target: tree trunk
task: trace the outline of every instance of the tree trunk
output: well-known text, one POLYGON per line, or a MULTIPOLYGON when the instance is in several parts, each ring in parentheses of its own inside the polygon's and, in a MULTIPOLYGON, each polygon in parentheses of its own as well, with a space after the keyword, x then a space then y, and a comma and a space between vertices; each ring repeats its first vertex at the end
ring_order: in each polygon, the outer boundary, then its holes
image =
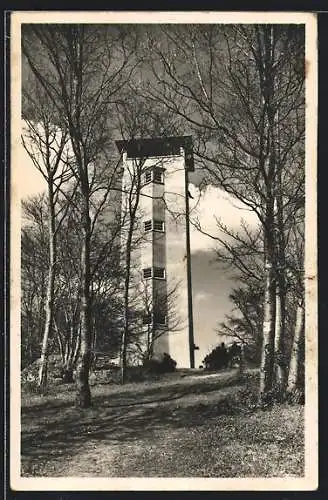
POLYGON ((130 189, 128 205, 129 217, 129 223, 128 232, 125 250, 126 262, 124 292, 124 324, 121 342, 121 383, 124 384, 126 379, 127 357, 127 349, 129 333, 129 293, 131 273, 131 254, 133 233, 135 225, 137 209, 139 205, 141 182, 141 169, 142 165, 139 164, 135 169, 132 178, 132 183, 130 189), (135 189, 135 198, 133 202, 133 189, 135 189))
POLYGON ((73 367, 70 363, 66 363, 62 370, 62 379, 63 383, 72 383, 74 382, 73 373, 73 367))
POLYGON ((285 295, 280 286, 278 278, 278 282, 276 292, 276 308, 275 331, 274 354, 274 387, 278 394, 283 394, 286 388, 287 381, 286 364, 286 358, 284 337, 285 333, 285 295))
POLYGON ((243 376, 245 373, 246 369, 245 358, 245 353, 244 344, 243 341, 240 347, 240 355, 239 372, 240 376, 243 376))
POLYGON ((75 366, 79 357, 81 345, 81 332, 80 327, 77 333, 77 336, 75 340, 75 348, 72 357, 72 363, 73 367, 75 366))
POLYGON ((129 295, 130 277, 131 255, 131 249, 132 231, 129 230, 126 253, 126 275, 125 279, 124 300, 124 324, 121 342, 121 367, 120 365, 121 373, 121 383, 124 384, 126 380, 127 354, 127 349, 129 326, 129 295))
POLYGON ((276 174, 276 193, 275 197, 276 209, 276 274, 277 279, 276 302, 276 316, 275 339, 274 368, 275 384, 276 392, 283 395, 286 389, 287 383, 287 360, 285 332, 286 318, 286 276, 285 278, 286 266, 285 248, 286 246, 285 237, 284 218, 282 192, 281 170, 279 162, 280 153, 279 148, 279 126, 278 129, 278 145, 277 162, 278 170, 276 174))
POLYGON ((55 321, 55 330, 57 335, 57 339, 59 348, 59 350, 61 357, 62 364, 64 365, 65 359, 64 349, 63 342, 62 338, 57 325, 55 321))
POLYGON ((288 384, 287 389, 288 393, 293 393, 304 388, 304 379, 302 375, 302 367, 304 362, 302 349, 301 345, 304 340, 305 320, 305 310, 303 305, 299 304, 297 309, 296 318, 296 322, 293 342, 290 361, 288 379, 288 384))
POLYGON ((45 310, 46 314, 42 345, 41 351, 38 384, 42 392, 47 387, 48 364, 48 347, 53 321, 54 297, 55 266, 56 254, 55 216, 53 194, 53 187, 50 181, 48 183, 48 214, 49 236, 49 262, 48 279, 46 301, 45 310))
POLYGON ((274 261, 273 244, 272 238, 273 234, 271 232, 266 239, 265 264, 264 275, 265 273, 264 301, 263 308, 262 351, 261 356, 260 379, 260 386, 259 390, 261 399, 269 392, 272 390, 273 381, 274 349, 275 325, 275 293, 276 289, 275 282, 274 261))
POLYGON ((147 348, 146 355, 146 359, 148 362, 151 356, 151 328, 149 324, 147 326, 147 348))
MULTIPOLYGON (((261 90, 263 98, 263 107, 267 120, 267 131, 263 130, 263 138, 267 144, 267 150, 263 156, 262 161, 266 191, 266 209, 264 225, 264 243, 265 265, 264 273, 265 279, 264 292, 262 346, 260 377, 260 399, 265 399, 268 394, 272 391, 274 379, 274 361, 275 339, 276 313, 276 288, 277 284, 276 263, 277 252, 276 246, 277 242, 275 230, 275 215, 274 211, 275 203, 276 157, 275 122, 275 111, 273 102, 274 90, 274 73, 273 69, 274 55, 274 29, 271 25, 264 28, 264 50, 262 64, 262 73, 261 90)), ((265 149, 261 149, 261 155, 263 155, 265 149)))
POLYGON ((89 376, 91 357, 91 319, 90 296, 90 238, 91 228, 89 212, 89 202, 88 195, 83 191, 83 202, 82 219, 83 229, 82 233, 81 270, 81 278, 82 286, 80 319, 81 327, 81 338, 80 355, 76 372, 77 396, 77 404, 81 407, 86 408, 91 406, 91 394, 89 384, 89 376))

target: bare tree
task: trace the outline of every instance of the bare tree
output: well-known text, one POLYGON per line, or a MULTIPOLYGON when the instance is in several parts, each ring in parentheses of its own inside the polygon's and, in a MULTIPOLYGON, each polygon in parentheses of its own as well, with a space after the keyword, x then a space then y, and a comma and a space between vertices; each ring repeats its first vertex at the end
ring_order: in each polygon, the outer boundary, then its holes
POLYGON ((295 329, 288 374, 288 383, 287 387, 288 393, 293 395, 295 392, 300 391, 304 393, 304 339, 305 317, 305 311, 303 303, 300 301, 297 308, 295 329))
POLYGON ((54 317, 54 324, 59 350, 62 360, 62 377, 64 382, 73 382, 73 369, 76 365, 80 350, 81 339, 80 334, 81 279, 80 262, 81 243, 79 214, 76 206, 78 193, 70 196, 70 205, 58 235, 57 254, 58 269, 56 275, 55 291, 56 303, 54 317))
MULTIPOLYGON (((80 317, 81 297, 81 284, 80 249, 81 245, 80 224, 80 217, 77 208, 72 205, 69 211, 60 233, 60 240, 58 246, 58 262, 60 266, 56 283, 56 295, 55 326, 58 342, 63 364, 63 379, 67 382, 73 382, 73 373, 79 356, 81 339, 80 317)), ((118 241, 119 223, 115 219, 106 221, 109 212, 104 209, 99 214, 96 226, 92 233, 91 266, 91 300, 92 322, 92 353, 96 350, 99 345, 106 346, 115 345, 117 338, 118 325, 114 325, 121 310, 117 309, 119 301, 115 297, 119 295, 119 287, 122 276, 119 257, 118 241)), ((74 203, 78 201, 73 198, 74 203)))
POLYGON ((304 29, 292 26, 259 25, 159 27, 161 36, 156 38, 149 29, 149 44, 156 55, 151 62, 152 75, 158 83, 148 87, 149 98, 160 102, 183 119, 196 138, 195 153, 208 177, 208 181, 217 185, 239 200, 257 215, 263 231, 264 252, 263 343, 260 388, 260 395, 270 392, 274 384, 274 353, 275 349, 277 262, 276 205, 280 205, 279 176, 285 177, 288 170, 294 171, 293 160, 297 154, 304 164, 304 80, 304 29), (278 130, 279 134, 279 156, 277 150, 278 130))
POLYGON ((46 313, 40 360, 39 379, 39 386, 41 390, 45 389, 47 382, 47 365, 49 337, 53 327, 54 305, 54 291, 56 268, 57 236, 69 203, 59 205, 58 201, 65 184, 71 177, 71 171, 69 163, 68 142, 67 130, 63 123, 59 124, 54 122, 55 110, 52 102, 38 81, 34 79, 25 85, 23 94, 24 100, 23 105, 25 124, 22 137, 23 145, 34 165, 44 179, 47 187, 49 260, 48 269, 47 294, 45 302, 45 309, 46 313))
POLYGON ((135 39, 128 35, 128 31, 121 27, 98 27, 80 24, 81 25, 24 25, 22 41, 23 52, 33 73, 48 95, 56 109, 57 116, 66 124, 75 162, 72 172, 78 182, 81 195, 80 203, 82 244, 81 249, 81 277, 82 287, 80 316, 81 326, 81 345, 79 362, 77 372, 78 404, 83 407, 91 406, 91 395, 89 385, 89 375, 92 341, 91 325, 90 266, 90 249, 92 226, 90 214, 90 203, 93 167, 101 158, 110 140, 109 118, 113 110, 112 106, 122 88, 128 80, 134 68, 135 39))
MULTIPOLYGON (((142 176, 145 160, 133 159, 131 164, 125 172, 127 182, 126 187, 128 194, 125 198, 127 205, 122 207, 122 213, 124 217, 127 213, 127 229, 126 234, 122 239, 123 244, 125 277, 124 282, 124 324, 122 333, 121 348, 121 381, 123 385, 126 377, 127 355, 127 348, 129 340, 130 304, 131 270, 131 255, 133 248, 137 243, 134 237, 137 224, 140 223, 140 217, 138 220, 137 213, 140 199, 142 176)), ((125 191, 125 185, 122 190, 125 191)))
POLYGON ((220 323, 217 330, 220 335, 232 338, 248 346, 250 351, 252 351, 252 357, 256 363, 260 359, 261 343, 262 345, 261 327, 263 319, 263 310, 261 298, 263 293, 256 282, 247 286, 234 288, 229 297, 234 307, 231 313, 226 315, 224 322, 220 323))
POLYGON ((165 282, 162 287, 157 287, 154 291, 152 286, 149 288, 149 280, 145 279, 140 274, 140 279, 134 286, 130 303, 132 311, 130 322, 128 349, 135 354, 136 358, 143 363, 153 358, 156 354, 156 345, 162 337, 169 335, 173 335, 181 330, 183 323, 181 316, 176 306, 180 283, 172 280, 168 289, 165 282))
POLYGON ((295 301, 294 308, 294 312, 295 319, 293 323, 293 336, 290 355, 287 385, 287 392, 292 395, 300 391, 304 393, 304 384, 305 340, 305 309, 304 286, 304 218, 303 207, 300 212, 296 217, 289 233, 289 251, 286 257, 286 261, 288 272, 288 285, 295 301))
MULTIPOLYGON (((237 339, 239 341, 259 347, 262 341, 261 326, 263 319, 262 297, 263 293, 263 237, 261 229, 251 230, 242 220, 241 229, 233 230, 217 219, 217 233, 213 235, 204 230, 197 219, 193 219, 193 224, 199 231, 208 236, 218 244, 216 251, 216 258, 229 273, 233 280, 243 284, 232 290, 230 298, 234 306, 232 313, 227 315, 225 321, 219 325, 218 330, 219 334, 237 339)), ((304 313, 303 267, 304 253, 304 219, 302 198, 297 203, 294 198, 289 198, 289 206, 285 208, 283 226, 283 236, 284 246, 279 249, 282 253, 282 257, 277 254, 277 278, 276 299, 279 304, 281 291, 278 287, 283 283, 284 289, 284 309, 283 334, 281 326, 276 324, 274 367, 275 371, 275 391, 282 396, 286 390, 289 360, 290 364, 289 372, 297 373, 298 387, 300 387, 303 354, 302 349, 298 350, 297 346, 302 344, 303 339, 299 340, 300 335, 304 334, 304 324, 300 323, 299 319, 304 313), (296 344, 292 350, 293 338, 296 344), (283 281, 281 276, 283 272, 283 281)), ((277 310, 276 323, 282 320, 277 310)))
POLYGON ((49 248, 47 222, 47 203, 43 194, 23 201, 22 206, 21 262, 21 280, 22 284, 21 307, 21 316, 22 326, 21 330, 22 360, 22 368, 33 362, 40 357, 40 345, 42 341, 44 326, 44 306, 47 284, 48 258, 49 248))

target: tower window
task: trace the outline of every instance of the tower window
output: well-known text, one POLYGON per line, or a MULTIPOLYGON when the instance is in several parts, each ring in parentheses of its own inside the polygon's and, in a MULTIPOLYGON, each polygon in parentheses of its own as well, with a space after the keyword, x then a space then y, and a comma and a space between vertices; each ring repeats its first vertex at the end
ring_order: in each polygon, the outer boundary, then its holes
POLYGON ((152 269, 150 268, 147 268, 143 269, 143 277, 146 278, 151 278, 152 276, 152 269))
POLYGON ((165 268, 159 267, 154 267, 152 272, 152 268, 144 268, 143 271, 143 277, 146 278, 151 278, 152 276, 155 278, 161 279, 165 279, 165 268))
POLYGON ((151 182, 152 178, 152 172, 149 168, 145 173, 145 182, 147 183, 151 182))
POLYGON ((144 223, 144 230, 147 231, 151 231, 152 227, 152 221, 150 220, 146 221, 144 223))
POLYGON ((152 182, 157 183, 161 183, 161 185, 164 181, 164 178, 163 169, 164 168, 152 166, 154 167, 150 167, 145 171, 144 176, 145 183, 149 183, 152 182))
POLYGON ((153 181, 156 183, 163 183, 163 170, 161 168, 157 168, 155 167, 153 171, 153 181))
POLYGON ((160 220, 154 220, 154 230, 159 231, 164 231, 164 221, 160 220))
POLYGON ((165 278, 165 268, 159 267, 155 267, 154 270, 154 278, 166 279, 165 278))

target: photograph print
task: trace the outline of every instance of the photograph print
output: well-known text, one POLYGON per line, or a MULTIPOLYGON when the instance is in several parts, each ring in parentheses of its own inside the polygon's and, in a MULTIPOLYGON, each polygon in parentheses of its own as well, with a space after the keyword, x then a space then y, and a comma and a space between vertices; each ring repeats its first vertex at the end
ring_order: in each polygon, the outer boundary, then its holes
POLYGON ((296 13, 114 12, 22 12, 11 13, 11 374, 11 411, 10 436, 11 487, 16 490, 289 490, 309 490, 317 488, 317 296, 316 195, 316 15, 296 13))

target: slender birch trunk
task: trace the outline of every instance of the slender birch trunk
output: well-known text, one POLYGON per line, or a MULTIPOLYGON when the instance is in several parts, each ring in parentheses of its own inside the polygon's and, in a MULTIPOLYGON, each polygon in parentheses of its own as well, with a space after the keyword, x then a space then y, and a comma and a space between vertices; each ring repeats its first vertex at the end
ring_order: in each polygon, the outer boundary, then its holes
POLYGON ((39 387, 42 391, 47 387, 48 364, 48 348, 53 322, 54 296, 55 269, 56 253, 55 213, 54 204, 53 186, 51 180, 48 183, 48 215, 49 237, 49 262, 48 279, 46 299, 45 310, 46 314, 41 353, 38 383, 39 387))
POLYGON ((126 379, 127 357, 127 347, 129 338, 129 306, 130 298, 129 293, 130 289, 131 269, 131 257, 133 233, 135 228, 137 210, 139 205, 141 182, 141 170, 143 163, 135 165, 134 166, 131 176, 131 183, 128 202, 129 221, 128 232, 125 250, 126 259, 125 262, 126 267, 125 271, 124 290, 124 323, 121 341, 121 367, 121 383, 124 384, 126 379))
MULTIPOLYGON (((275 386, 277 393, 285 393, 287 382, 286 341, 285 337, 286 333, 286 279, 285 275, 286 263, 285 249, 286 245, 285 238, 284 217, 282 191, 281 169, 279 163, 280 152, 279 149, 279 139, 278 141, 278 151, 277 155, 278 165, 278 171, 276 174, 276 184, 275 188, 276 192, 275 200, 276 210, 276 272, 277 279, 276 302, 276 315, 275 338, 274 368, 275 386)), ((278 140, 279 138, 279 127, 278 129, 278 140)))
POLYGON ((62 363, 64 366, 65 358, 63 343, 61 336, 57 327, 56 328, 57 340, 58 342, 59 350, 61 358, 62 363))
POLYGON ((303 387, 304 383, 301 376, 302 374, 302 364, 305 362, 302 358, 302 353, 301 344, 304 340, 305 320, 305 309, 303 305, 299 304, 297 308, 295 329, 293 342, 290 361, 288 378, 288 382, 287 389, 288 393, 292 393, 303 387))
POLYGON ((122 334, 121 345, 121 383, 124 384, 126 380, 127 356, 127 349, 129 329, 129 292, 130 282, 131 260, 131 248, 133 228, 131 221, 130 224, 127 241, 126 252, 126 269, 124 289, 124 325, 122 334))
POLYGON ((244 375, 246 370, 245 355, 244 343, 242 341, 240 348, 240 360, 239 369, 239 373, 242 377, 244 375))
POLYGON ((74 352, 72 358, 72 367, 74 368, 78 360, 80 352, 81 344, 81 332, 79 328, 75 344, 75 347, 74 352))
POLYGON ((273 245, 273 233, 266 235, 265 254, 265 264, 264 269, 265 279, 263 313, 262 348, 260 374, 260 386, 259 390, 261 399, 267 393, 272 390, 273 382, 274 349, 275 327, 276 292, 273 245))
POLYGON ((87 194, 83 193, 82 222, 82 240, 81 263, 81 280, 82 284, 81 305, 80 319, 81 329, 81 338, 80 355, 76 372, 77 396, 78 405, 85 408, 91 406, 91 395, 89 383, 89 376, 91 357, 91 318, 90 295, 90 239, 91 227, 89 211, 89 198, 87 194))
POLYGON ((277 160, 276 153, 275 124, 275 106, 273 101, 274 91, 274 75, 273 66, 275 57, 274 30, 273 26, 266 26, 264 30, 262 59, 260 69, 261 88, 264 114, 267 123, 263 122, 261 158, 266 190, 266 209, 264 227, 264 253, 265 257, 264 274, 264 293, 263 316, 262 349, 260 375, 260 399, 264 398, 273 389, 274 375, 274 359, 276 315, 276 287, 277 283, 276 266, 276 242, 274 208, 275 204, 275 197, 276 165, 277 160))
POLYGON ((276 290, 275 332, 274 353, 274 386, 277 393, 283 394, 286 388, 287 379, 286 366, 286 357, 284 337, 285 335, 285 295, 281 288, 278 278, 278 282, 276 290))
POLYGON ((67 344, 67 348, 65 356, 65 360, 63 366, 63 372, 62 378, 64 383, 72 383, 73 381, 73 372, 74 364, 73 360, 74 354, 74 326, 72 323, 70 326, 70 332, 69 339, 67 344))

